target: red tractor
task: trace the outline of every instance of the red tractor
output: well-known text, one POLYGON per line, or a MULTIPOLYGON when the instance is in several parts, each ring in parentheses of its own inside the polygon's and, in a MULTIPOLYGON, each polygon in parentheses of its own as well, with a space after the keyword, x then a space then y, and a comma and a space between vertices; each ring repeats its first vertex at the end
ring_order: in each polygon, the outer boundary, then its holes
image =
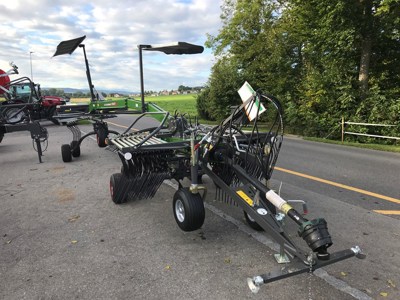
POLYGON ((29 116, 31 120, 40 120, 47 119, 58 125, 59 121, 53 117, 57 114, 56 107, 59 105, 65 105, 70 99, 57 96, 42 96, 40 86, 41 85, 33 83, 28 77, 22 77, 11 81, 8 75, 18 74, 18 67, 11 62, 12 69, 6 72, 0 69, 0 97, 4 97, 4 101, 0 101, 0 117, 4 123, 15 124, 20 122, 25 119, 25 114, 29 112, 29 116), (25 113, 21 111, 15 115, 11 112, 17 112, 19 107, 15 104, 30 104, 25 107, 25 113))
POLYGON ((0 95, 4 100, 0 102, 0 143, 6 133, 21 131, 30 131, 34 149, 38 152, 39 160, 41 162, 42 151, 46 151, 48 134, 47 129, 42 126, 38 120, 49 119, 58 125, 58 121, 53 117, 57 106, 66 102, 58 97, 47 98, 41 97, 40 86, 35 84, 27 77, 22 77, 11 81, 8 75, 18 74, 18 67, 11 63, 12 69, 6 72, 0 69, 0 95))
MULTIPOLYGON (((42 96, 40 86, 41 85, 35 84, 26 78, 20 78, 2 86, 8 91, 4 92, 5 100, 1 103, 1 107, 7 106, 11 104, 26 104, 30 103, 36 105, 29 105, 28 107, 31 119, 36 120, 40 120, 47 119, 58 125, 60 123, 53 117, 57 114, 56 109, 57 105, 62 105, 66 104, 66 98, 55 96, 42 96)), ((11 121, 11 123, 19 123, 23 118, 17 118, 11 121)), ((8 108, 7 112, 12 108, 8 108)), ((15 111, 16 107, 12 110, 15 111)), ((21 117, 24 114, 20 114, 21 117)))

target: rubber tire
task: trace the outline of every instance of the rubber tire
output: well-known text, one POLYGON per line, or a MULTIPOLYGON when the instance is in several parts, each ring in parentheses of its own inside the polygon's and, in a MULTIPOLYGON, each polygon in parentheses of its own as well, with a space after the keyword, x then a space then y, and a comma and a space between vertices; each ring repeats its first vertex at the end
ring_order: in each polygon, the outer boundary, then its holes
POLYGON ((107 134, 106 136, 106 131, 104 129, 100 128, 97 132, 96 137, 98 146, 101 148, 103 148, 107 146, 106 142, 107 134))
POLYGON ((193 231, 199 229, 203 225, 205 217, 205 212, 204 203, 199 193, 195 194, 191 193, 188 188, 182 188, 177 190, 173 198, 173 211, 175 219, 177 223, 181 230, 186 231, 193 231), (177 214, 177 210, 182 212, 179 217, 177 214))
POLYGON ((124 175, 120 173, 116 173, 111 175, 110 180, 110 187, 109 185, 110 190, 111 200, 116 204, 121 204, 127 202, 128 199, 127 194, 128 196, 127 189, 127 183, 125 182, 124 175))
POLYGON ((246 211, 243 211, 244 215, 245 218, 248 225, 253 229, 257 231, 264 231, 264 230, 255 220, 250 217, 246 211))
POLYGON ((0 143, 1 143, 4 137, 4 133, 0 133, 0 143))
POLYGON ((80 149, 80 145, 78 145, 78 141, 72 141, 70 145, 72 153, 72 156, 75 157, 79 157, 81 153, 80 149))
POLYGON ((61 147, 62 158, 63 162, 71 162, 72 160, 71 146, 68 144, 63 144, 61 147))

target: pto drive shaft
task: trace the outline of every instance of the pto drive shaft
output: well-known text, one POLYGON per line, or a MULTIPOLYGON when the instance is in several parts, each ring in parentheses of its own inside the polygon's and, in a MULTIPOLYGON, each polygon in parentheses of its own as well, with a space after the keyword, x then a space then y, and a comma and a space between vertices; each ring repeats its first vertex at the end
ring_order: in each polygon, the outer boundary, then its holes
POLYGON ((329 254, 326 249, 331 246, 332 242, 331 237, 328 231, 327 222, 322 218, 318 218, 310 221, 304 218, 289 204, 282 198, 272 190, 269 190, 266 194, 266 198, 276 207, 286 215, 290 217, 294 222, 299 225, 298 234, 316 254, 319 259, 324 260, 329 260, 329 254))

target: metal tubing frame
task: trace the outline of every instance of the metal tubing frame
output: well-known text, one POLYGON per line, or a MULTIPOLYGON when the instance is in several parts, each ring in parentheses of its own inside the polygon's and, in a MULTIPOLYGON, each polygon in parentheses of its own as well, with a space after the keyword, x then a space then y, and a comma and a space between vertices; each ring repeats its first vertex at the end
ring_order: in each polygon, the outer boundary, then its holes
MULTIPOLYGON (((261 201, 258 206, 250 206, 244 199, 239 196, 234 189, 229 186, 206 165, 202 164, 201 166, 203 171, 222 189, 244 210, 264 229, 266 233, 270 234, 279 245, 284 247, 286 253, 291 257, 298 257, 301 261, 306 261, 306 254, 300 249, 296 245, 290 238, 276 219, 273 214, 265 204, 261 201), (260 215, 255 211, 260 208, 266 209, 268 213, 264 216, 260 215)), ((264 191, 268 191, 267 187, 257 180, 254 180, 249 177, 248 183, 254 186, 262 192, 264 191), (262 190, 258 188, 262 186, 262 190)), ((235 172, 238 176, 245 174, 245 173, 238 170, 242 169, 237 165, 233 165, 235 172)))
POLYGON ((40 141, 43 132, 48 132, 45 128, 41 126, 39 122, 36 121, 34 122, 23 124, 13 124, 15 125, 8 124, 0 125, 0 132, 4 134, 7 133, 22 131, 30 131, 32 140, 36 143, 38 155, 39 162, 42 163, 42 159, 41 158, 43 155, 41 146, 40 141))
MULTIPOLYGON (((297 247, 287 234, 284 229, 271 212, 266 204, 262 201, 256 206, 250 206, 245 200, 238 196, 237 191, 245 188, 246 184, 237 188, 236 190, 229 186, 207 166, 202 165, 203 171, 222 189, 251 217, 280 245, 281 256, 283 252, 289 255, 290 261, 286 263, 285 267, 273 272, 271 272, 248 279, 249 286, 253 292, 257 292, 260 285, 283 279, 304 273, 312 272, 320 268, 355 256, 361 259, 365 257, 358 247, 339 251, 331 253, 328 260, 323 260, 319 259, 314 255, 309 262, 310 255, 297 247), (266 209, 267 215, 259 215, 256 210, 261 208, 266 209)), ((248 184, 252 185, 261 191, 269 190, 262 183, 246 174, 240 166, 232 164, 232 167, 237 175, 246 175, 242 177, 248 180, 248 184)))
POLYGON ((138 45, 139 53, 139 57, 140 75, 140 81, 141 93, 141 97, 142 113, 145 113, 146 109, 145 109, 144 90, 143 63, 143 49, 149 48, 152 46, 148 45, 144 45, 140 44, 142 45, 138 45))
MULTIPOLYGON (((163 111, 161 112, 145 112, 139 115, 131 124, 122 134, 125 134, 131 130, 134 125, 142 118, 147 115, 161 114, 165 114, 167 116, 164 116, 163 120, 162 120, 160 125, 156 127, 156 129, 159 128, 157 131, 158 132, 162 127, 165 123, 167 119, 168 115, 169 117, 169 112, 163 111)), ((144 130, 143 130, 141 131, 146 131, 144 130)))
MULTIPOLYGON (((83 140, 92 135, 93 135, 97 134, 97 130, 93 130, 81 137, 80 134, 81 131, 80 130, 77 126, 76 121, 75 121, 71 123, 73 124, 68 125, 67 124, 68 130, 69 128, 73 135, 73 141, 77 141, 77 143, 74 148, 71 148, 71 151, 73 151, 78 147, 80 146, 83 141, 83 140)), ((117 135, 121 134, 118 132, 113 130, 109 130, 106 122, 100 122, 96 120, 93 124, 93 128, 94 127, 99 123, 102 124, 106 124, 105 128, 107 129, 107 133, 112 133, 117 135)))
POLYGON ((83 50, 85 61, 86 69, 86 73, 89 85, 90 92, 91 96, 91 101, 95 101, 96 100, 95 98, 91 76, 89 65, 85 49, 85 45, 84 44, 80 44, 79 47, 81 47, 83 50))
POLYGON ((305 266, 303 262, 296 260, 291 263, 289 268, 280 269, 279 271, 270 272, 265 274, 259 275, 262 279, 264 284, 265 284, 279 280, 298 275, 304 273, 310 272, 314 272, 315 270, 335 263, 355 256, 358 257, 358 254, 352 249, 345 249, 331 254, 330 259, 325 261, 317 259, 314 264, 305 266))

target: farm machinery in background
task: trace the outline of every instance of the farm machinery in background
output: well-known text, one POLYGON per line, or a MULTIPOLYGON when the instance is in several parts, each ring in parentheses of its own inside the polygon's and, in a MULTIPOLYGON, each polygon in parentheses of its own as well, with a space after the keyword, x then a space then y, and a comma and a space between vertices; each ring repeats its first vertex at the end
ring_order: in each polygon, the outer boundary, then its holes
MULTIPOLYGON (((144 98, 144 89, 143 70, 142 51, 159 51, 169 55, 174 54, 195 54, 202 53, 204 49, 202 46, 195 45, 183 42, 179 42, 171 45, 159 45, 155 46, 149 45, 138 45, 139 53, 141 93, 141 101, 130 98, 117 100, 109 100, 103 99, 99 93, 95 92, 95 88, 93 84, 85 47, 82 43, 87 36, 77 38, 60 42, 53 57, 68 54, 72 54, 78 47, 83 49, 87 79, 91 96, 89 104, 73 105, 63 105, 57 107, 57 119, 61 123, 66 124, 73 134, 73 140, 68 144, 64 144, 61 148, 63 162, 70 162, 73 157, 80 157, 80 146, 83 140, 92 135, 96 136, 97 143, 99 147, 106 147, 106 140, 110 133, 117 135, 121 133, 109 129, 105 119, 114 118, 119 114, 133 114, 137 115, 143 113, 137 117, 140 119, 145 115, 151 115, 159 121, 163 119, 162 115, 166 112, 154 103, 145 103, 144 98), (84 120, 91 122, 93 126, 93 130, 81 137, 81 132, 78 127, 79 121, 84 120)), ((179 123, 181 119, 176 116, 174 122, 179 123)))
POLYGON ((90 113, 93 120, 93 115, 97 115, 110 112, 123 111, 129 110, 133 113, 139 113, 142 109, 140 102, 131 98, 112 100, 104 99, 102 95, 98 93, 93 84, 88 60, 85 47, 82 43, 85 40, 86 36, 60 42, 53 57, 67 54, 71 55, 78 47, 83 49, 86 72, 90 95, 90 99, 89 103, 85 103, 61 105, 57 107, 57 119, 61 123, 66 124, 74 118, 83 118, 90 113))
MULTIPOLYGON (((284 263, 285 267, 276 272, 256 276, 246 279, 252 292, 258 292, 260 285, 314 270, 355 256, 359 258, 365 257, 358 246, 332 253, 327 252, 333 243, 325 218, 307 219, 274 191, 270 188, 269 183, 283 140, 282 107, 276 98, 261 91, 255 92, 246 82, 239 92, 243 101, 226 120, 213 127, 202 125, 196 120, 187 119, 184 114, 170 114, 162 110, 151 112, 145 111, 143 95, 143 76, 141 50, 163 51, 168 54, 182 54, 192 48, 186 44, 172 46, 154 47, 147 45, 139 45, 141 66, 142 112, 124 132, 120 133, 109 130, 104 119, 117 116, 115 111, 93 111, 94 130, 89 134, 96 134, 98 145, 117 153, 122 165, 119 173, 111 174, 109 185, 112 202, 118 205, 130 201, 153 198, 162 183, 166 180, 175 180, 178 184, 178 188, 173 197, 173 212, 175 220, 180 229, 184 231, 193 231, 202 227, 205 219, 204 199, 208 188, 202 184, 202 176, 206 175, 214 182, 216 189, 215 198, 241 208, 249 225, 254 229, 263 230, 279 244, 280 250, 275 256, 278 263, 284 263), (132 131, 145 117, 153 117, 159 121, 158 125, 132 131), (295 241, 293 231, 287 224, 286 219, 295 224, 301 244, 295 241)), ((80 157, 80 144, 86 136, 80 137, 76 121, 71 121, 68 125, 73 132, 73 142, 62 146, 62 157, 65 162, 70 162, 73 157, 80 157)), ((199 46, 192 45, 195 53, 199 53, 199 46)))
POLYGON ((4 101, 0 102, 0 143, 6 133, 21 131, 30 131, 33 143, 33 147, 38 153, 39 161, 42 162, 41 158, 47 147, 48 131, 39 122, 39 120, 47 119, 57 124, 59 122, 53 118, 57 105, 66 104, 62 98, 53 96, 42 96, 40 86, 31 81, 28 77, 22 77, 11 81, 8 75, 13 75, 18 74, 18 67, 11 63, 12 69, 6 72, 0 70, 0 95, 4 97, 4 101))

